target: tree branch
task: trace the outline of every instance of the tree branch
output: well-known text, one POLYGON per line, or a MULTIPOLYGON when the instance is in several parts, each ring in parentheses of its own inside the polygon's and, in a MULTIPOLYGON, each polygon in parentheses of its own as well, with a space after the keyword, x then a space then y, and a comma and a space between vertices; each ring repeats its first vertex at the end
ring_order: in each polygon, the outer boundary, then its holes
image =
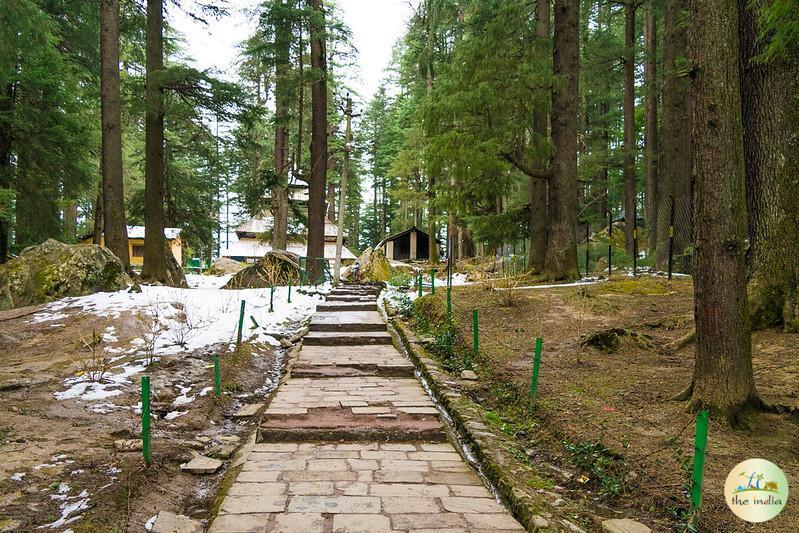
POLYGON ((517 169, 529 177, 534 178, 549 180, 552 178, 552 173, 551 168, 543 169, 537 169, 530 166, 519 160, 512 154, 507 152, 503 152, 499 156, 512 165, 517 169))

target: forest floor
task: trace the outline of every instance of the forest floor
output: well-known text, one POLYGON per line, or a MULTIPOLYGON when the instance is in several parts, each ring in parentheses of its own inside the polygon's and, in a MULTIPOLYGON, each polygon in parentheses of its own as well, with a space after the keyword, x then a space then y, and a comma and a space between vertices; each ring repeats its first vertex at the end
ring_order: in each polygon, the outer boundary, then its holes
MULTIPOLYGON (((689 278, 667 279, 654 277, 620 278, 587 286, 492 292, 483 284, 453 287, 453 316, 459 334, 460 356, 444 363, 456 375, 471 363, 480 379, 463 391, 484 407, 495 429, 516 438, 519 460, 541 465, 542 478, 528 480, 528 485, 547 490, 562 490, 566 497, 582 501, 590 511, 613 518, 623 515, 642 520, 658 532, 683 528, 691 517, 687 490, 693 458, 694 415, 686 412, 684 403, 669 400, 691 382, 694 344, 673 351, 665 346, 693 330, 692 284, 689 278), (538 335, 544 338, 538 405, 534 414, 527 406, 534 340, 538 335), (480 356, 470 362, 473 308, 480 309, 480 356), (612 335, 600 337, 608 345, 598 348, 584 343, 593 333, 610 331, 612 335)), ((747 416, 742 427, 734 429, 714 421, 710 424, 700 531, 799 531, 799 506, 790 503, 778 518, 759 526, 747 525, 732 514, 724 502, 723 487, 727 475, 738 462, 754 457, 766 458, 784 469, 792 488, 799 486, 799 335, 770 330, 753 333, 754 370, 758 391, 766 402, 794 409, 793 414, 753 413, 747 416)), ((439 289, 436 296, 439 310, 445 306, 445 291, 439 289)))
POLYGON ((268 313, 268 290, 220 291, 223 278, 193 277, 195 289, 180 290, 163 287, 143 287, 144 294, 108 293, 65 299, 46 305, 0 313, 0 396, 0 531, 32 531, 42 527, 55 531, 142 531, 161 509, 204 519, 212 510, 226 466, 214 475, 197 476, 181 472, 180 465, 198 453, 212 455, 248 442, 255 428, 255 421, 231 417, 244 405, 262 400, 279 382, 285 348, 277 339, 291 337, 313 311, 318 297, 293 294, 293 304, 285 304, 285 293, 275 295, 275 313, 268 313), (121 441, 141 442, 141 401, 139 380, 142 373, 151 376, 154 419, 152 442, 153 464, 145 468, 140 450, 118 450, 121 441), (235 335, 241 298, 248 302, 244 341, 237 349, 235 335), (220 354, 223 396, 214 400, 212 354, 220 354), (103 338, 102 347, 93 353, 83 345, 95 336, 103 338), (105 370, 101 379, 91 380, 86 376, 100 366, 105 370), (147 340, 153 340, 152 362, 148 361, 147 340), (249 316, 253 315, 262 328, 251 328, 249 316))

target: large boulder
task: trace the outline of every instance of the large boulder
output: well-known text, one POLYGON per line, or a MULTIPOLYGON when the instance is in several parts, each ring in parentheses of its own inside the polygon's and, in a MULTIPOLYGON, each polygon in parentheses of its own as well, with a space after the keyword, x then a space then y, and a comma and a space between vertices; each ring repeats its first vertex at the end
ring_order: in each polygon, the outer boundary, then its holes
POLYGON ((49 238, 45 243, 24 249, 18 257, 0 266, 0 309, 5 309, 53 301, 66 296, 78 296, 107 291, 115 291, 125 288, 132 283, 121 261, 109 250, 97 245, 69 245, 49 238))
POLYGON ((205 271, 205 274, 210 275, 219 275, 234 274, 245 268, 246 264, 234 260, 223 256, 213 263, 210 268, 205 271))
POLYGON ((189 286, 185 276, 185 273, 182 267, 175 257, 171 250, 169 243, 165 241, 166 271, 167 269, 167 280, 166 284, 173 287, 188 288, 189 286))
POLYGON ((383 249, 374 250, 369 246, 358 259, 360 264, 361 274, 360 279, 364 282, 385 282, 389 280, 392 274, 391 266, 386 258, 383 249))
POLYGON ((283 286, 288 284, 290 278, 295 285, 300 278, 299 256, 290 252, 273 250, 269 252, 259 261, 237 272, 227 283, 223 288, 230 289, 253 288, 267 288, 273 286, 283 286))

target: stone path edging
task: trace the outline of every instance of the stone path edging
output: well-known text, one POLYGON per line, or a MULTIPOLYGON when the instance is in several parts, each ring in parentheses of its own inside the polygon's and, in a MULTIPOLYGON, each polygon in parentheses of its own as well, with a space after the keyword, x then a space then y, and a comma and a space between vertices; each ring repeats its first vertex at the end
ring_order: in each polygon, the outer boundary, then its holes
MULTIPOLYGON (((418 341, 413 331, 398 318, 389 316, 389 331, 395 334, 401 348, 408 356, 427 383, 437 402, 447 411, 459 434, 469 445, 484 474, 497 490, 508 508, 529 532, 540 531, 546 520, 551 527, 578 532, 583 530, 566 517, 563 512, 564 507, 554 508, 547 497, 535 493, 531 494, 524 482, 534 471, 505 452, 505 447, 510 441, 491 432, 489 427, 483 423, 479 406, 453 389, 447 382, 453 380, 437 364, 418 341)), ((596 519, 592 527, 600 529, 602 524, 596 519)), ((553 493, 549 498, 559 496, 553 493)))

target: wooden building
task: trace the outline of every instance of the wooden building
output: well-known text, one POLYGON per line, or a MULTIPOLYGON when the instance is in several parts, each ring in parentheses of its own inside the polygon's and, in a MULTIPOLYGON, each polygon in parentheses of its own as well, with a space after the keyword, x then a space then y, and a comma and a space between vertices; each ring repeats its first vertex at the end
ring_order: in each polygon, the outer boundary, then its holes
POLYGON ((429 260, 429 235, 415 226, 404 231, 393 235, 386 238, 377 245, 377 248, 383 248, 387 260, 405 261, 429 260))
MULTIPOLYGON (((144 258, 144 246, 145 226, 127 226, 130 265, 137 267, 143 266, 144 258)), ((165 237, 174 256, 180 265, 183 264, 182 259, 183 243, 180 235, 182 231, 178 228, 164 228, 165 237)), ((92 244, 92 234, 81 236, 80 242, 84 244, 92 244)), ((100 245, 105 246, 103 235, 100 245)))

